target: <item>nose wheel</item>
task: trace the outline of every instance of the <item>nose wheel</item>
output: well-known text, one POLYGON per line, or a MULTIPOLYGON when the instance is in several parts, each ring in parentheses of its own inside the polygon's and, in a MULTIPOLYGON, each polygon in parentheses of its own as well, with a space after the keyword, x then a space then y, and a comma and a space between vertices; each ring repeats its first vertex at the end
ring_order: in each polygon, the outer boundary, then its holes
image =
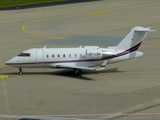
POLYGON ((23 74, 22 69, 23 68, 19 68, 19 75, 22 75, 23 74))

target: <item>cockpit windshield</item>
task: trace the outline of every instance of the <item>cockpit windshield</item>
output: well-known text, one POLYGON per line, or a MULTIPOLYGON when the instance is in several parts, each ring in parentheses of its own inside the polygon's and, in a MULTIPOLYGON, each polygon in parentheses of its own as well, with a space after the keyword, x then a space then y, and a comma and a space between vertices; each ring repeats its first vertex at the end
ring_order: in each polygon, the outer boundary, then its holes
POLYGON ((21 53, 16 56, 25 57, 30 57, 30 53, 21 53))

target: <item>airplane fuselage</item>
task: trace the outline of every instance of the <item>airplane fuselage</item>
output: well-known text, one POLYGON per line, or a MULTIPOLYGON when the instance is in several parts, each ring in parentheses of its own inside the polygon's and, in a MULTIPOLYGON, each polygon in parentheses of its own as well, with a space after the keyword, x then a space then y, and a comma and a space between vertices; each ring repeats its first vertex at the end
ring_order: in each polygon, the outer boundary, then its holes
MULTIPOLYGON (((5 63, 7 64, 14 67, 23 68, 35 68, 39 67, 49 68, 53 68, 60 64, 72 66, 78 66, 93 67, 98 66, 102 64, 104 60, 107 60, 107 64, 109 64, 121 61, 132 58, 130 54, 129 57, 127 53, 121 56, 117 55, 124 52, 123 50, 118 50, 111 48, 105 49, 107 48, 100 48, 97 46, 86 46, 83 48, 35 48, 24 51, 13 58, 7 62, 5 63)), ((133 50, 133 57, 137 57, 142 55, 142 53, 136 51, 135 53, 133 50)))

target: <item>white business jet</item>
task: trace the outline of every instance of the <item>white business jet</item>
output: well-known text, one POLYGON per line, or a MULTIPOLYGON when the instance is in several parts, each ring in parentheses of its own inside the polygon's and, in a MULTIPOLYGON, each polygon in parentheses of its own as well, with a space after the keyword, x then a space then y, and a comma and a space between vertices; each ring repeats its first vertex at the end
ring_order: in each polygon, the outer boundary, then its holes
POLYGON ((138 26, 133 28, 131 30, 118 45, 113 47, 101 48, 98 46, 81 46, 78 48, 45 48, 47 47, 41 48, 34 48, 26 50, 9 60, 5 63, 7 65, 19 68, 19 74, 21 75, 23 74, 22 69, 23 68, 66 68, 73 69, 75 73, 75 74, 80 75, 83 73, 81 72, 86 70, 95 71, 100 71, 105 69, 107 63, 108 64, 114 63, 130 59, 141 56, 144 54, 141 52, 137 51, 139 47, 144 39, 148 31, 149 32, 155 31, 148 28, 146 28, 138 26))

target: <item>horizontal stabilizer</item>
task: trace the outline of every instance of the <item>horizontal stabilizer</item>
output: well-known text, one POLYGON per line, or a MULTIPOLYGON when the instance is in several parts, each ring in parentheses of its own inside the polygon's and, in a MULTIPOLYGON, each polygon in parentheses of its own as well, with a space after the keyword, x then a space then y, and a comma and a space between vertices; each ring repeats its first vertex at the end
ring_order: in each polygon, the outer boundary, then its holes
POLYGON ((149 29, 152 27, 145 28, 141 27, 137 27, 139 28, 135 28, 135 31, 144 32, 153 32, 157 30, 153 30, 149 29))

